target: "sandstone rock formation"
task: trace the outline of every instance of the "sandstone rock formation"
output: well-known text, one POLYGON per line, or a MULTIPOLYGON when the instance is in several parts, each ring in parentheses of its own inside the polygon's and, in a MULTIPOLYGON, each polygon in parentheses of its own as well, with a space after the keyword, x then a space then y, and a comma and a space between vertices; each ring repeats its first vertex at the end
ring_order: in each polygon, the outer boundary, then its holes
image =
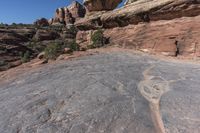
POLYGON ((152 0, 154 1, 149 1, 137 4, 137 2, 133 3, 121 8, 114 11, 111 11, 103 13, 99 15, 93 14, 91 16, 87 16, 87 18, 81 19, 82 20, 76 22, 77 27, 80 29, 85 29, 83 30, 98 28, 100 25, 104 28, 110 28, 126 26, 130 24, 137 24, 141 22, 145 22, 161 20, 169 20, 182 17, 191 17, 196 16, 200 14, 200 1, 192 0, 161 0, 163 1, 157 0, 152 0))
POLYGON ((85 15, 86 11, 85 7, 78 2, 76 1, 75 0, 72 4, 67 7, 69 11, 70 12, 71 12, 73 18, 78 19, 83 18, 85 15))
POLYGON ((35 40, 39 41, 50 40, 54 40, 59 38, 60 36, 57 32, 53 31, 45 30, 38 30, 35 35, 34 38, 35 40))
POLYGON ((35 30, 25 29, 16 29, 12 30, 4 29, 0 29, 0 71, 6 70, 12 67, 13 67, 17 66, 21 64, 20 59, 20 53, 24 53, 27 51, 29 51, 31 54, 33 51, 24 45, 22 44, 29 41, 29 37, 32 37, 35 32, 33 31, 35 30))
POLYGON ((104 10, 106 11, 115 9, 122 1, 123 0, 84 0, 84 2, 83 2, 86 7, 86 8, 89 12, 96 11, 100 11, 104 10))
POLYGON ((56 11, 55 16, 54 18, 49 20, 49 23, 52 24, 72 24, 79 19, 85 16, 86 9, 85 11, 85 8, 78 2, 76 1, 74 2, 70 5, 68 7, 58 8, 56 11))
POLYGON ((88 44, 90 40, 89 35, 92 31, 99 28, 103 28, 105 32, 104 33, 107 38, 110 38, 110 42, 125 47, 127 46, 134 49, 152 53, 157 53, 170 56, 176 56, 181 55, 194 57, 199 56, 199 49, 200 45, 199 43, 198 33, 200 18, 198 15, 200 15, 200 1, 192 0, 137 0, 139 1, 134 1, 126 6, 121 8, 114 11, 94 13, 87 17, 80 20, 75 23, 77 27, 81 30, 77 35, 77 42, 81 42, 83 45, 88 44))
POLYGON ((30 25, 30 27, 24 27, 16 25, 15 28, 8 26, 5 28, 0 28, 0 71, 3 71, 8 69, 19 65, 22 63, 21 60, 24 53, 29 52, 31 56, 31 59, 35 57, 41 52, 50 44, 54 43, 63 44, 68 44, 74 40, 76 36, 76 31, 72 30, 69 28, 58 29, 49 27, 40 27, 39 29, 34 25, 30 25))
POLYGON ((117 44, 123 47, 129 48, 146 52, 165 55, 170 56, 177 56, 196 57, 200 57, 200 37, 199 39, 200 33, 198 32, 200 28, 200 16, 196 16, 196 17, 181 18, 172 20, 158 21, 147 23, 135 25, 130 25, 126 27, 108 29, 104 31, 105 36, 110 37, 110 42, 117 45, 117 44))
POLYGON ((136 4, 137 3, 138 4, 146 2, 152 1, 154 0, 126 0, 124 4, 127 5, 132 3, 136 4))
POLYGON ((110 51, 89 56, 83 57, 76 60, 68 61, 61 61, 52 64, 48 64, 43 67, 36 69, 16 69, 20 71, 24 70, 22 74, 13 77, 5 82, 5 77, 9 77, 13 71, 8 71, 3 79, 0 72, 0 96, 1 100, 0 105, 0 132, 3 133, 91 133, 200 133, 200 109, 199 105, 200 99, 199 81, 200 77, 200 65, 195 63, 178 62, 170 61, 165 61, 154 58, 148 55, 128 53, 127 51, 118 51, 114 52, 110 51))

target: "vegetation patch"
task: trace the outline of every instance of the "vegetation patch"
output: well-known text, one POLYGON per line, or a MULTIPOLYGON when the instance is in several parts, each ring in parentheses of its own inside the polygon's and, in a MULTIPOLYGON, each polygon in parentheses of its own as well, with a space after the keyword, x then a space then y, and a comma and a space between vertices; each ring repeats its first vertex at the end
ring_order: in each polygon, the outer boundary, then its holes
POLYGON ((90 47, 87 48, 99 48, 105 45, 105 38, 103 34, 103 30, 99 29, 98 30, 94 32, 91 36, 91 38, 92 44, 88 46, 90 47))
POLYGON ((26 53, 20 53, 22 63, 25 63, 30 61, 31 57, 31 55, 29 51, 24 52, 26 53))
POLYGON ((54 60, 62 53, 62 49, 61 45, 58 44, 60 43, 52 43, 50 44, 46 47, 44 51, 45 51, 45 58, 49 59, 53 59, 54 60))
POLYGON ((74 39, 71 43, 70 41, 69 47, 72 52, 75 51, 79 51, 80 50, 80 46, 77 44, 75 40, 74 39))
POLYGON ((63 42, 55 42, 50 44, 46 47, 44 51, 45 53, 45 58, 47 59, 51 59, 55 60, 57 57, 67 51, 64 50, 66 49, 64 48, 69 48, 69 51, 67 52, 71 53, 75 51, 79 51, 80 49, 80 47, 75 41, 74 39, 72 42, 65 43, 63 42))

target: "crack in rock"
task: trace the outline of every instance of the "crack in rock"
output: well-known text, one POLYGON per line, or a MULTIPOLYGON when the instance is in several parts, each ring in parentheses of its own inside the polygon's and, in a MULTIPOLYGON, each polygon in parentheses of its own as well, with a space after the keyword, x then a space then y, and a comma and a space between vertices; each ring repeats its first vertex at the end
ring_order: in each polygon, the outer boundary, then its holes
POLYGON ((141 94, 149 103, 149 108, 150 106, 152 120, 157 133, 165 133, 165 129, 162 118, 160 113, 160 109, 159 105, 161 97, 161 96, 169 90, 169 82, 164 79, 161 77, 156 77, 149 75, 150 71, 156 66, 152 65, 143 72, 144 80, 139 83, 138 88, 141 94))

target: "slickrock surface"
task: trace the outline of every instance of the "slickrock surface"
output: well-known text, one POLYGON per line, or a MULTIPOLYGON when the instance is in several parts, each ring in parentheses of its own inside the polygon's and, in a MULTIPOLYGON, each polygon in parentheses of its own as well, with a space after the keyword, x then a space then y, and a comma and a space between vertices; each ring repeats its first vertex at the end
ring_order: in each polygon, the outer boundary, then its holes
POLYGON ((0 84, 0 132, 3 133, 95 133, 159 133, 200 133, 200 96, 199 83, 200 68, 200 64, 187 63, 172 61, 165 61, 144 55, 124 52, 116 52, 102 53, 91 56, 82 57, 71 61, 65 61, 61 63, 52 65, 52 64, 47 65, 43 68, 39 68, 31 72, 25 72, 17 77, 15 80, 0 84))

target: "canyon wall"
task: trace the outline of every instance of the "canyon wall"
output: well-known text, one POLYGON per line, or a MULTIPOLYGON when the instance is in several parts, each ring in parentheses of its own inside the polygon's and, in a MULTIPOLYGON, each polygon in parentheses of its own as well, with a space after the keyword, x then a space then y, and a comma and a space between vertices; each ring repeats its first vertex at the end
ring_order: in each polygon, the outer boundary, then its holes
POLYGON ((83 43, 84 45, 90 42, 89 34, 94 31, 100 28, 104 30, 104 36, 111 39, 109 43, 146 52, 165 55, 170 56, 176 56, 199 57, 199 49, 200 45, 198 36, 199 36, 198 30, 200 26, 200 0, 139 0, 137 1, 127 1, 125 6, 121 8, 111 11, 106 11, 93 12, 92 10, 88 16, 79 20, 75 24, 80 31, 77 35, 77 42, 83 43))

